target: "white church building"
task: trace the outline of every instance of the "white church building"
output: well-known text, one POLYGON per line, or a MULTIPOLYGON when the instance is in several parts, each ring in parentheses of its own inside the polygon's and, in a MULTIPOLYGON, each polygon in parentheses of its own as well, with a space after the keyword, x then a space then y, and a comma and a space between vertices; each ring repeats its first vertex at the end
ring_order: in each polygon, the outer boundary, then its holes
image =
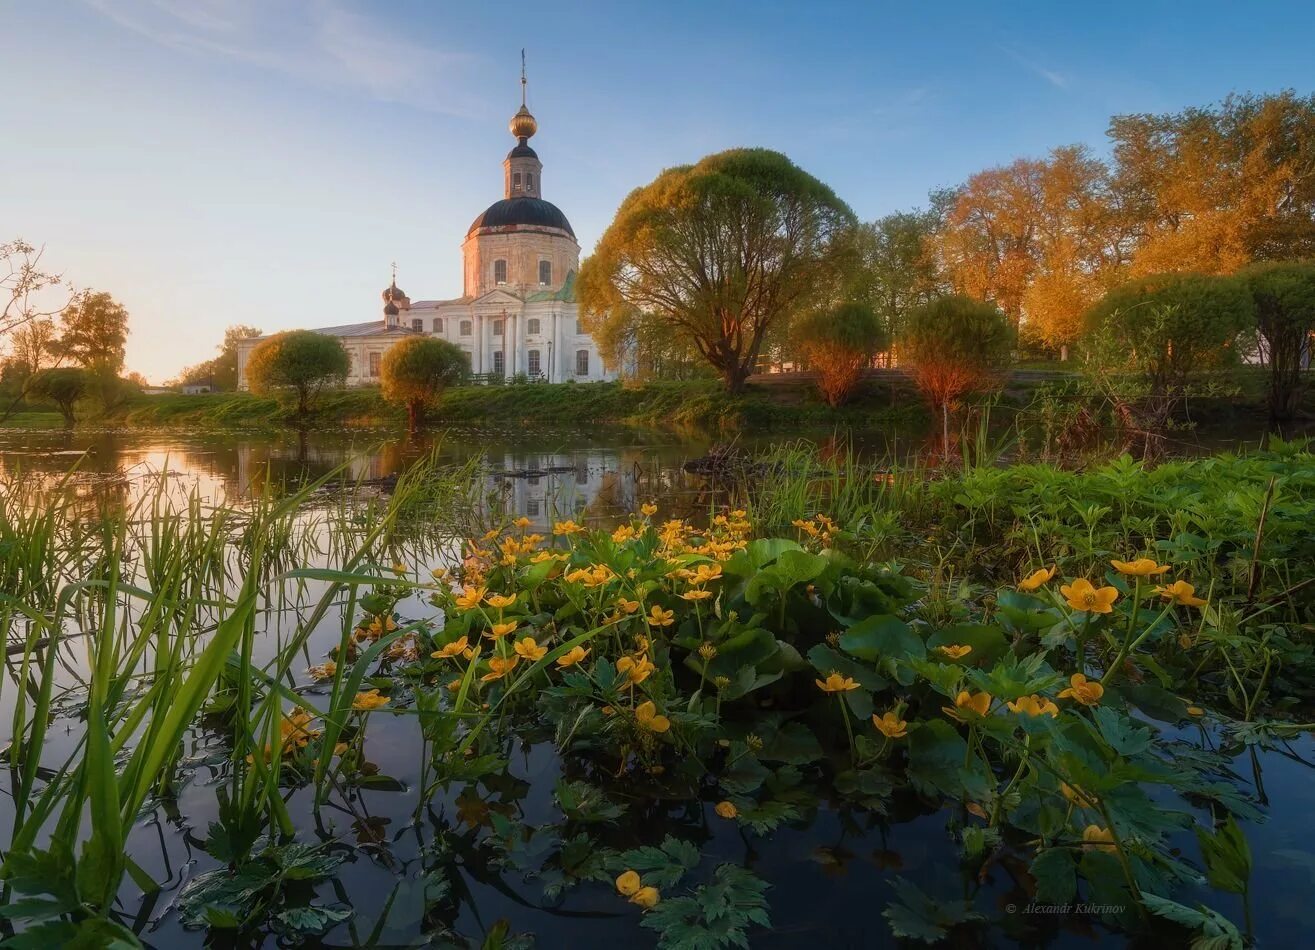
MULTIPOLYGON (((383 319, 313 330, 339 339, 350 356, 349 386, 378 384, 383 353, 400 339, 419 333, 441 337, 462 348, 476 377, 525 377, 554 383, 574 380, 582 382, 614 379, 617 373, 603 364, 593 339, 582 331, 574 291, 580 248, 571 225, 561 210, 542 198, 542 163, 528 141, 537 132, 537 123, 525 103, 525 77, 522 72, 522 104, 508 126, 517 143, 503 161, 503 198, 489 206, 471 224, 462 243, 464 286, 460 298, 411 301, 394 281, 383 292, 383 319)), ((239 388, 247 389, 246 366, 250 353, 266 336, 241 341, 238 346, 239 388)))

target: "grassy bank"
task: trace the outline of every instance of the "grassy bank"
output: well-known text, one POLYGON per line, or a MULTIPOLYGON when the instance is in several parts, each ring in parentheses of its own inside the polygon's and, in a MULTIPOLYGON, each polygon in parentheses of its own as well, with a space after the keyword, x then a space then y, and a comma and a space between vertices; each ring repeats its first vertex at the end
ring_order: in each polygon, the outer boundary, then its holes
MULTIPOLYGON (((796 383, 755 387, 738 396, 727 396, 717 382, 699 380, 643 383, 534 384, 456 388, 447 392, 429 418, 432 425, 490 425, 544 427, 556 425, 613 424, 727 433, 838 424, 870 425, 886 421, 920 419, 925 411, 913 388, 905 381, 867 386, 839 411, 824 405, 810 385, 796 383)), ((293 425, 301 421, 286 400, 243 393, 226 393, 191 396, 176 394, 134 397, 122 406, 89 422, 145 428, 233 429, 293 425)), ((405 412, 384 402, 376 388, 327 391, 305 422, 313 427, 404 426, 405 412)), ((22 425, 23 418, 38 420, 35 413, 12 417, 10 424, 22 425)))

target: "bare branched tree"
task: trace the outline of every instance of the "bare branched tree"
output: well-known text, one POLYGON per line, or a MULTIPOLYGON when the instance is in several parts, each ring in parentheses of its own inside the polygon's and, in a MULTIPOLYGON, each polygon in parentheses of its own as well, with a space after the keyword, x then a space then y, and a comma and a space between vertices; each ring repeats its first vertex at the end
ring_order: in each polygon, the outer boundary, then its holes
POLYGON ((44 270, 41 262, 46 248, 33 246, 19 237, 9 242, 0 243, 0 340, 4 340, 11 332, 33 321, 53 318, 63 311, 72 298, 72 292, 51 295, 42 293, 48 289, 66 287, 62 275, 44 270))

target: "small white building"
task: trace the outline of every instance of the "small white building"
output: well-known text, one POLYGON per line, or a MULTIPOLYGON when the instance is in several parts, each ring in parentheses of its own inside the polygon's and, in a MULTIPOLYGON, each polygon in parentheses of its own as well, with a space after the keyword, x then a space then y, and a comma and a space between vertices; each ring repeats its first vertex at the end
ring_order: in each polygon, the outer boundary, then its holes
MULTIPOLYGON (((466 354, 473 374, 509 378, 519 375, 550 382, 608 380, 616 377, 614 368, 605 367, 593 339, 581 329, 574 288, 581 250, 569 221, 561 210, 542 198, 542 163, 527 141, 537 132, 537 122, 525 104, 525 78, 522 74, 522 105, 509 124, 517 142, 503 161, 504 196, 475 218, 462 241, 464 285, 461 297, 412 301, 394 282, 383 291, 383 320, 315 329, 340 339, 352 360, 348 385, 377 384, 382 354, 397 341, 417 332, 439 337, 458 345, 466 354)), ((239 388, 247 388, 245 369, 250 353, 266 336, 238 341, 239 388)))

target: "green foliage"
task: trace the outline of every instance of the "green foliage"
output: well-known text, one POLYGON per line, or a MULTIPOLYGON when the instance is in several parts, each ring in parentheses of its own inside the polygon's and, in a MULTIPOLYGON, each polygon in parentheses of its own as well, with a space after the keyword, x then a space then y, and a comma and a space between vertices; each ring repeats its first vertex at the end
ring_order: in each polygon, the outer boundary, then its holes
POLYGON ((902 337, 897 340, 901 361, 909 363, 916 384, 935 408, 953 407, 965 396, 994 386, 1009 360, 1015 344, 1013 328, 1002 311, 993 304, 958 295, 944 295, 910 312, 902 337))
POLYGON ((660 934, 658 946, 664 950, 719 950, 726 947, 749 948, 747 929, 751 925, 770 927, 765 894, 769 885, 749 871, 731 864, 723 864, 717 868, 710 883, 700 886, 691 895, 665 899, 644 917, 643 926, 660 934))
POLYGON ((1254 264, 1235 275, 1250 292, 1254 304, 1259 355, 1269 367, 1270 379, 1268 399, 1271 417, 1286 421, 1294 416, 1304 389, 1304 368, 1315 347, 1315 278, 1315 262, 1254 264))
POLYGON ((819 390, 830 406, 837 407, 847 400, 858 379, 861 369, 869 364, 876 353, 889 347, 890 339, 872 308, 864 304, 851 302, 826 310, 816 311, 798 321, 794 328, 795 346, 805 357, 811 369, 817 373, 819 390))
POLYGON ((652 322, 697 351, 722 378, 728 391, 739 392, 770 335, 787 330, 790 317, 819 303, 838 267, 836 240, 855 224, 853 213, 830 189, 779 153, 764 149, 735 149, 704 157, 698 164, 672 167, 626 198, 593 254, 582 265, 577 293, 591 330, 613 344, 612 362, 621 361, 616 347, 635 338, 634 329, 619 331, 608 325, 652 322))
POLYGON ((247 380, 253 392, 261 394, 282 389, 290 389, 296 392, 298 414, 303 415, 308 412, 315 397, 324 386, 344 380, 349 371, 349 357, 339 340, 334 337, 306 330, 277 333, 254 348, 249 357, 246 369, 247 380))
POLYGON ((88 292, 78 296, 61 314, 61 332, 56 348, 57 352, 95 374, 114 380, 123 368, 127 330, 128 312, 106 292, 88 292))
POLYGON ((75 405, 87 395, 90 387, 90 378, 86 371, 71 367, 62 367, 42 371, 28 381, 27 392, 31 396, 48 399, 56 404, 64 418, 66 426, 71 427, 76 420, 75 413, 75 405))
POLYGON ((381 364, 381 390, 385 401, 406 407, 411 430, 415 430, 424 411, 433 407, 444 389, 457 385, 465 378, 468 368, 466 356, 456 344, 430 336, 414 336, 400 341, 385 352, 381 364))

